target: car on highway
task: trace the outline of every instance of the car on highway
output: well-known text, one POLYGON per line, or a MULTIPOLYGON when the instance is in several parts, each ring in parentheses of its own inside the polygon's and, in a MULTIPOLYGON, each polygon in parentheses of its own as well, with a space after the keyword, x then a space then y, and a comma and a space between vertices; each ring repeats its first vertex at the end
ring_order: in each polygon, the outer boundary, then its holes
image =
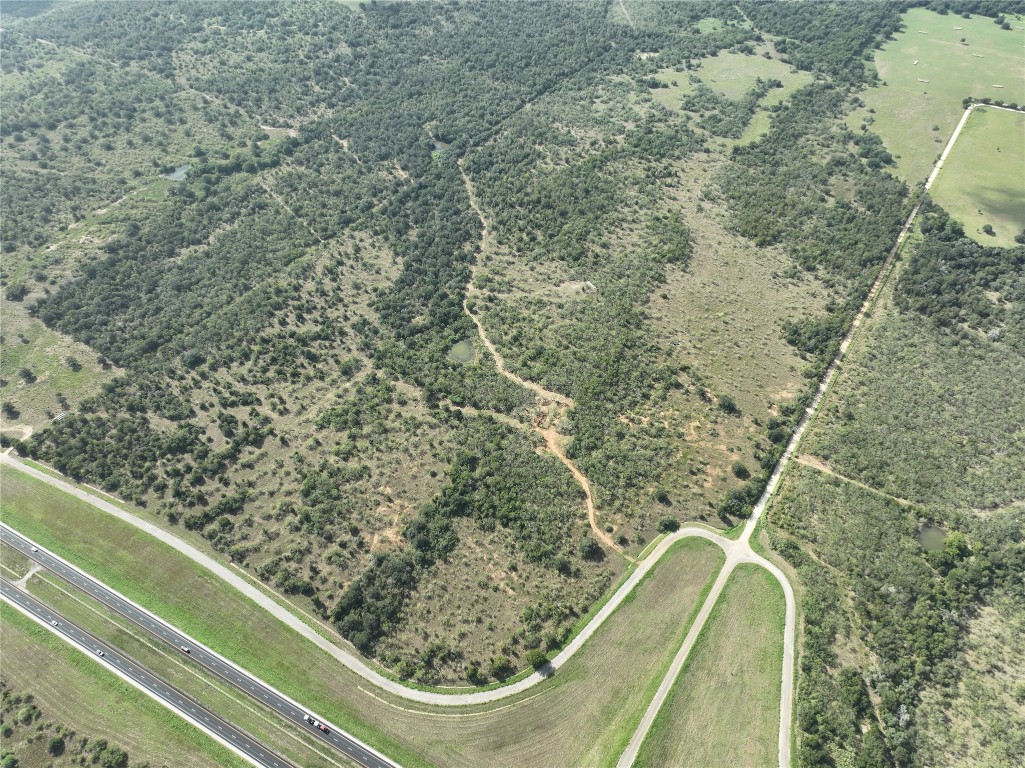
POLYGON ((95 652, 98 656, 102 657, 106 656, 104 651, 100 649, 96 649, 95 652))
POLYGON ((189 647, 184 645, 180 646, 181 651, 187 654, 190 654, 191 652, 189 647))
POLYGON ((51 625, 55 627, 59 626, 59 625, 58 621, 55 620, 51 620, 51 625))
POLYGON ((31 546, 31 551, 34 552, 38 552, 38 548, 35 546, 31 546))

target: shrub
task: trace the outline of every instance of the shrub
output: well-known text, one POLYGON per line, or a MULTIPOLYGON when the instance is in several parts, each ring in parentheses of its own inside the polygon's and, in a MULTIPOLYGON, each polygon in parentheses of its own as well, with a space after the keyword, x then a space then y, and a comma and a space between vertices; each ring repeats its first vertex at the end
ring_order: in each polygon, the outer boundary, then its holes
POLYGON ((549 660, 546 654, 539 649, 533 649, 528 651, 525 657, 528 664, 535 669, 539 669, 549 662, 549 660))
POLYGON ((733 473, 738 479, 745 480, 750 479, 750 472, 746 466, 740 460, 733 462, 731 469, 733 473))
POLYGON ((49 754, 56 757, 64 753, 65 748, 65 744, 62 738, 58 736, 52 736, 47 743, 47 750, 49 754))
POLYGON ((513 670, 512 664, 507 656, 503 655, 499 655, 491 661, 490 668, 490 672, 491 676, 498 680, 504 680, 512 674, 513 670))
POLYGON ((662 533, 668 533, 676 531, 680 528, 680 522, 674 518, 667 516, 663 516, 658 520, 657 527, 658 531, 662 533))
POLYGON ((729 415, 739 415, 740 410, 733 398, 728 395, 724 395, 719 398, 718 407, 721 411, 729 415))

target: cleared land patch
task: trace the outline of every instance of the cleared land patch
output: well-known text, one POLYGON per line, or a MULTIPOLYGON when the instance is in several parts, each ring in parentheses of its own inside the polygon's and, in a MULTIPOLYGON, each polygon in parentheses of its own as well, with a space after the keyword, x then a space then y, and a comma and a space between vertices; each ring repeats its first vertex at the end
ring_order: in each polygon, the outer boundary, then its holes
POLYGON ((112 378, 117 371, 111 367, 103 368, 97 361, 96 353, 88 347, 46 327, 42 322, 29 316, 24 303, 0 299, 0 305, 4 321, 3 335, 0 344, 0 395, 5 405, 0 423, 4 425, 23 424, 39 429, 46 426, 61 412, 69 411, 82 400, 97 394, 102 384, 112 378))
POLYGON ((679 110, 683 97, 694 92, 697 85, 702 83, 730 100, 739 101, 761 80, 779 79, 783 87, 772 89, 758 100, 757 108, 738 144, 748 144, 767 132, 771 121, 769 108, 781 103, 795 91, 813 80, 811 73, 798 70, 772 56, 772 46, 768 44, 753 46, 754 53, 725 52, 715 56, 700 59, 694 69, 688 70, 681 67, 660 69, 655 77, 664 87, 651 89, 651 95, 659 103, 674 111, 679 110))
POLYGON ((501 766, 613 764, 641 715, 723 559, 720 549, 702 540, 684 540, 676 546, 582 650, 544 685, 489 708, 458 709, 423 707, 365 690, 361 680, 219 581, 162 544, 108 516, 16 472, 5 470, 3 513, 7 522, 182 628, 272 684, 409 765, 486 765, 501 766), (387 733, 394 741, 382 744, 378 733, 387 733))
POLYGON ((991 246, 1014 247, 1014 237, 1025 229, 1025 113, 978 106, 973 110, 931 191, 932 198, 964 225, 966 234, 977 242, 991 246), (983 229, 991 226, 993 235, 983 229))
MULTIPOLYGON (((860 95, 867 107, 851 112, 847 123, 855 129, 864 122, 882 138, 887 149, 896 157, 896 173, 911 185, 925 180, 960 119, 963 99, 967 97, 1001 99, 1005 102, 1025 103, 1025 62, 1022 33, 1017 30, 1003 30, 988 17, 976 16, 966 19, 954 14, 942 15, 923 9, 912 9, 904 17, 906 29, 876 53, 875 64, 884 85, 867 89, 860 95)), ((1008 17, 1011 24, 1023 25, 1022 20, 1008 17)))
POLYGON ((657 718, 637 758, 636 766, 719 766, 759 768, 775 764, 779 723, 780 679, 784 598, 778 583, 768 571, 753 565, 741 565, 734 572, 665 705, 657 718))
POLYGON ((149 761, 155 765, 219 766, 223 768, 240 768, 249 765, 171 712, 7 605, 2 603, 0 609, 4 658, 4 680, 15 690, 30 692, 46 714, 66 726, 94 738, 106 738, 124 748, 134 762, 149 761))

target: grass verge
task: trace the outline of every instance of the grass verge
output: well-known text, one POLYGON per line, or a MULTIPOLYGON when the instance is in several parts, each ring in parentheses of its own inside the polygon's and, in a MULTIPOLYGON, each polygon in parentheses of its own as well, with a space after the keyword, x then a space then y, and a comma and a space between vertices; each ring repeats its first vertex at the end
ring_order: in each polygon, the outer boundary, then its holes
POLYGON ((95 738, 105 738, 124 747, 134 761, 148 761, 155 765, 221 766, 228 768, 242 768, 248 764, 164 707, 102 667, 5 603, 0 603, 0 624, 2 628, 4 652, 4 679, 12 688, 32 693, 36 701, 47 714, 67 727, 95 738))
POLYGON ((740 565, 734 572, 638 755, 637 766, 719 766, 760 768, 776 763, 779 721, 780 675, 785 604, 782 590, 769 572, 754 565, 740 565))
POLYGON ((548 682, 530 691, 486 707, 444 708, 417 705, 368 689, 362 680, 217 579, 167 546, 124 523, 21 473, 5 469, 2 511, 6 522, 217 650, 276 687, 408 766, 599 764, 616 759, 615 747, 634 725, 687 628, 689 619, 724 559, 719 548, 697 539, 681 541, 634 592, 634 599, 620 607, 585 647, 548 682))

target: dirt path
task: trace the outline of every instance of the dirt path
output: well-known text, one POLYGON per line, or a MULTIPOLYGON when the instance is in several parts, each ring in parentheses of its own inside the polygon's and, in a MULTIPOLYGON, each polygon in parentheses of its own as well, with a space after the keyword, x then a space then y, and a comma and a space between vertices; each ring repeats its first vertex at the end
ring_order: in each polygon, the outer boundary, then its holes
MULTIPOLYGON (((0 426, 0 433, 20 433, 19 440, 28 440, 34 432, 34 428, 29 425, 18 424, 14 425, 6 425, 0 426)), ((2 453, 9 454, 13 451, 13 447, 9 447, 2 453)))
MULTIPOLYGON (((584 492, 588 521, 594 536, 606 546, 631 562, 637 561, 627 554, 598 523, 597 514, 590 482, 576 464, 568 457, 564 445, 569 438, 554 427, 536 425, 532 428, 543 437, 549 450, 564 464, 584 492)), ((476 327, 481 341, 492 357, 499 373, 520 386, 534 392, 540 409, 545 410, 553 403, 560 407, 558 422, 575 405, 573 399, 546 389, 535 382, 529 381, 508 370, 501 355, 488 337, 481 321, 469 309, 466 298, 462 307, 476 327)), ((481 222, 481 253, 486 253, 490 250, 493 236, 477 200, 473 184, 460 163, 460 170, 471 206, 481 222)), ((471 266, 471 276, 466 292, 468 297, 475 292, 474 284, 475 268, 471 266)))
MULTIPOLYGON (((273 597, 265 587, 249 580, 246 575, 234 570, 219 559, 221 555, 211 556, 178 537, 174 532, 166 530, 114 504, 64 480, 36 469, 7 454, 0 454, 0 465, 4 465, 4 471, 22 472, 75 497, 155 537, 210 572, 374 686, 404 699, 425 704, 456 706, 494 702, 527 690, 547 679, 551 672, 534 672, 527 677, 512 684, 489 690, 460 693, 446 693, 414 689, 382 674, 352 652, 328 639, 324 634, 273 597)), ((636 568, 581 631, 551 662, 552 669, 558 669, 576 654, 674 544, 681 539, 695 536, 711 541, 727 551, 737 543, 707 529, 685 528, 664 538, 636 568)))
POLYGON ((624 0, 618 0, 618 4, 627 21, 633 30, 636 31, 636 27, 633 20, 625 6, 624 0))
POLYGON ((817 457, 809 454, 804 454, 795 458, 796 462, 837 478, 845 482, 856 486, 875 494, 880 495, 897 502, 902 505, 908 506, 912 504, 909 500, 889 494, 857 480, 847 477, 837 472, 828 464, 817 457))

